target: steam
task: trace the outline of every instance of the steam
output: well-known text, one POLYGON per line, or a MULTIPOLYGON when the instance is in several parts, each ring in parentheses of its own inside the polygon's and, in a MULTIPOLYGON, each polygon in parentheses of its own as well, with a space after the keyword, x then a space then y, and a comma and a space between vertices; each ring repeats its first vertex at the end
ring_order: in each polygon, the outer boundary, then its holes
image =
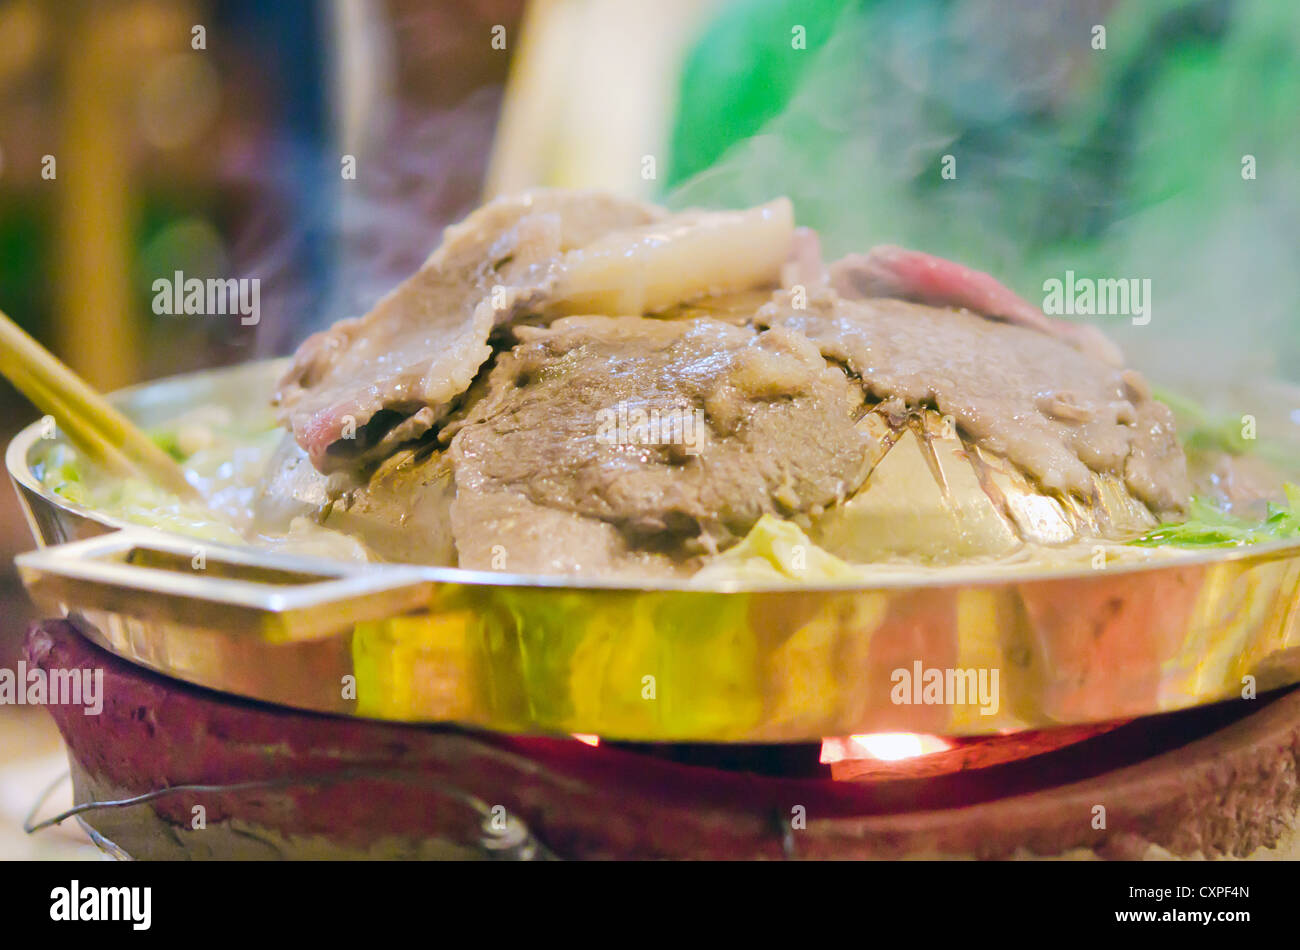
POLYGON ((990 271, 1032 301, 1041 302, 1046 281, 1066 274, 1152 281, 1152 320, 1141 327, 1122 317, 1091 317, 1154 379, 1198 392, 1227 383, 1270 377, 1300 381, 1300 183, 1297 126, 1281 89, 1267 101, 1224 106, 1244 89, 1268 91, 1282 55, 1293 78, 1297 63, 1278 38, 1300 32, 1300 14, 1288 6, 1258 2, 1169 4, 1147 22, 1126 4, 1108 19, 1101 3, 964 0, 946 6, 887 0, 864 12, 851 3, 826 44, 813 56, 787 109, 709 168, 667 195, 670 205, 747 206, 784 194, 793 198, 800 223, 819 229, 829 257, 887 242, 915 247, 990 271), (1203 50, 1207 44, 1221 57, 1213 88, 1197 91, 1219 97, 1200 110, 1177 81, 1189 48, 1203 50), (1174 50, 1154 65, 1131 53, 1150 41, 1174 50), (1140 101, 1126 102, 1118 79, 1146 87, 1140 101), (1105 23, 1109 50, 1090 46, 1093 25, 1105 23), (945 154, 954 157, 956 178, 940 177, 945 154), (1242 177, 1245 155, 1255 158, 1257 178, 1242 177), (1166 41, 1179 30, 1191 38, 1181 46, 1166 41))
MULTIPOLYGON (((452 108, 431 112, 391 99, 376 111, 356 156, 355 178, 343 178, 338 155, 298 156, 298 161, 268 163, 294 174, 306 168, 322 183, 312 206, 286 231, 281 208, 268 207, 250 222, 231 252, 240 276, 261 278, 264 316, 256 338, 258 355, 284 354, 309 334, 338 320, 366 313, 380 298, 416 270, 438 243, 444 227, 464 217, 477 203, 500 101, 500 87, 481 87, 452 108)), ((286 181, 266 183, 271 194, 289 192, 294 184, 286 181)))

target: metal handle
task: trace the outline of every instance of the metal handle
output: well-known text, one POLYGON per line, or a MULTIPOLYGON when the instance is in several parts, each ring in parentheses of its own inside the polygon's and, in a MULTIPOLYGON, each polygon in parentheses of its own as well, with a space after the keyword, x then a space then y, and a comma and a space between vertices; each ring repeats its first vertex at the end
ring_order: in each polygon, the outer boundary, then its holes
POLYGON ((359 621, 380 619, 429 606, 435 582, 424 569, 409 566, 360 564, 285 555, 192 540, 143 529, 126 529, 93 538, 44 548, 14 558, 20 575, 33 599, 66 613, 69 603, 83 610, 105 610, 143 619, 162 620, 226 630, 236 628, 272 641, 311 639, 344 633, 359 621))

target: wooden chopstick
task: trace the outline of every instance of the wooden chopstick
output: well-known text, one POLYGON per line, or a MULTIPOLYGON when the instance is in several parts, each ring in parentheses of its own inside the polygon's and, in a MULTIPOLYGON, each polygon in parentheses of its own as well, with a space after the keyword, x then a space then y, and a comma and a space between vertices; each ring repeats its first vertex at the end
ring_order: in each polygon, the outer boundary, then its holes
POLYGON ((186 479, 180 465, 142 431, 83 380, 0 311, 0 373, 42 411, 50 415, 74 443, 94 460, 116 474, 141 477, 183 498, 198 499, 198 492, 186 479))

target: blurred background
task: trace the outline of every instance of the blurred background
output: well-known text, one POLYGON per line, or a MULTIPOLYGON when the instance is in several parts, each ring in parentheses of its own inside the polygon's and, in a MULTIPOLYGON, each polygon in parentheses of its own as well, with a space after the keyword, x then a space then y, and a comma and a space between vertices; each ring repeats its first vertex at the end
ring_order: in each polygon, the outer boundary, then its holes
MULTIPOLYGON (((1153 379, 1194 391, 1199 378, 1300 380, 1300 7, 1290 0, 304 0, 0 0, 0 307, 96 385, 107 390, 148 378, 284 353, 311 330, 365 310, 434 248, 442 229, 488 195, 540 184, 606 187, 679 205, 747 205, 786 193, 832 254, 885 242, 909 245, 991 271, 1031 300, 1042 300, 1044 280, 1065 274, 1152 280, 1152 323, 1138 328, 1122 317, 1097 318, 1153 379), (261 320, 154 314, 152 282, 180 271, 187 277, 259 278, 261 320)), ((31 611, 12 571, 12 556, 31 544, 12 492, 0 492, 0 665, 14 664, 31 611)), ((60 754, 38 711, 0 708, 0 767, 37 775, 60 754)), ((36 413, 0 382, 0 434, 6 440, 36 413)), ((5 814, 28 801, 29 781, 9 785, 0 774, 5 814)), ((35 846, 0 830, 0 856, 35 846)))

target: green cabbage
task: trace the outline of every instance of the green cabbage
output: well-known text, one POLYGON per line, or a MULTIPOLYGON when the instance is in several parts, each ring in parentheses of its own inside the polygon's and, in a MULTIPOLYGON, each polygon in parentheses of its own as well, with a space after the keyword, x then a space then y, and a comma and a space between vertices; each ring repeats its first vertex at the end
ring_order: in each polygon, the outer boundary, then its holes
POLYGON ((1181 522, 1161 525, 1130 543, 1143 546, 1172 545, 1187 547, 1226 547, 1280 540, 1300 538, 1300 487, 1290 482, 1285 484, 1286 506, 1270 503, 1267 517, 1262 521, 1252 521, 1235 517, 1200 499, 1192 499, 1188 518, 1181 522))

